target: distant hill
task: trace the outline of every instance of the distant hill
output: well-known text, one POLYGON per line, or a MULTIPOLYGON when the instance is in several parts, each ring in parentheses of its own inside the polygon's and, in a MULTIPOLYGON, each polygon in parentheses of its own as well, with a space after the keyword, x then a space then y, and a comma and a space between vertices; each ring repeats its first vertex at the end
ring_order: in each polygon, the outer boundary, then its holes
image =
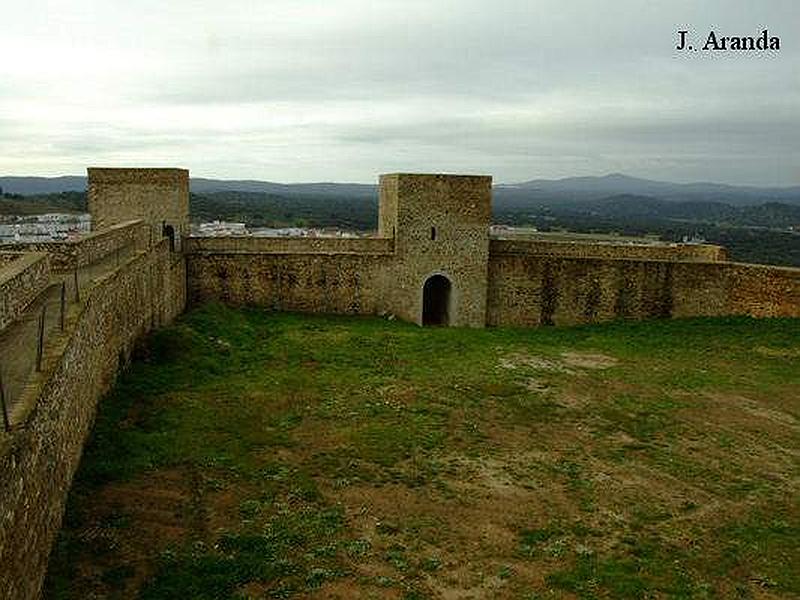
MULTIPOLYGON (((192 192, 199 193, 234 192, 264 193, 278 195, 327 196, 350 196, 356 198, 373 196, 377 194, 377 185, 363 184, 335 183, 330 182, 287 184, 254 180, 221 180, 202 178, 192 178, 190 183, 192 192)), ((82 176, 38 177, 13 176, 0 176, 0 188, 6 193, 36 196, 68 191, 85 191, 87 186, 87 178, 82 176)))
POLYGON ((700 222, 711 222, 720 224, 785 228, 791 225, 800 225, 800 205, 772 202, 756 205, 734 206, 722 202, 702 201, 668 201, 646 196, 640 196, 629 194, 621 194, 600 199, 590 203, 578 203, 562 206, 560 212, 567 214, 582 214, 610 218, 626 218, 667 219, 700 222))
POLYGON ((190 184, 192 192, 199 194, 218 192, 239 192, 262 193, 286 196, 298 195, 305 196, 335 196, 339 197, 348 196, 355 198, 373 197, 377 195, 377 186, 369 184, 334 183, 330 182, 286 184, 254 180, 221 180, 201 178, 192 178, 190 184))
POLYGON ((68 191, 58 193, 26 196, 13 194, 6 194, 0 195, 0 215, 29 215, 49 213, 79 213, 86 212, 85 191, 68 191))
POLYGON ((344 229, 371 230, 376 228, 378 217, 378 200, 371 194, 341 194, 308 192, 303 194, 230 191, 218 191, 199 193, 192 191, 190 198, 190 212, 193 221, 210 221, 216 219, 246 223, 252 226, 301 226, 336 227, 344 229))
POLYGON ((736 186, 724 184, 703 182, 680 184, 636 178, 616 173, 597 177, 574 177, 556 180, 538 179, 515 184, 502 184, 495 187, 495 196, 498 200, 512 203, 529 202, 544 202, 550 204, 559 202, 591 201, 615 195, 630 195, 647 196, 668 201, 687 201, 720 202, 739 206, 744 205, 761 204, 767 202, 780 202, 800 205, 800 186, 786 187, 770 187, 736 186))
POLYGON ((6 193, 28 195, 42 195, 63 192, 68 192, 77 191, 82 192, 86 190, 86 176, 64 176, 54 177, 0 176, 0 188, 6 193))
MULTIPOLYGON (((718 202, 736 206, 755 205, 771 202, 800 205, 800 186, 786 187, 768 187, 738 186, 703 182, 682 184, 636 178, 617 173, 596 177, 573 177, 555 180, 537 179, 515 184, 497 184, 494 188, 495 205, 501 208, 517 208, 561 205, 578 202, 590 202, 617 195, 645 196, 671 202, 718 202)), ((223 180, 203 178, 191 178, 191 191, 198 194, 222 192, 249 192, 285 196, 350 197, 354 199, 377 198, 377 186, 370 184, 334 183, 327 182, 291 184, 254 180, 223 180)), ((86 176, 40 177, 20 177, 0 176, 0 186, 5 192, 27 195, 39 195, 67 191, 86 191, 86 176)))
MULTIPOLYGON (((727 247, 735 261, 800 266, 800 200, 792 195, 791 188, 765 188, 761 196, 754 195, 753 188, 700 184, 688 187, 695 192, 682 195, 668 191, 672 185, 618 176, 603 178, 575 178, 550 182, 530 182, 516 186, 499 185, 494 188, 493 223, 533 226, 544 232, 561 230, 594 234, 655 235, 666 241, 679 241, 686 237, 700 237, 727 247), (653 194, 593 192, 591 183, 600 179, 607 188, 644 181, 653 194), (739 193, 725 195, 725 201, 717 200, 720 187, 739 193), (780 201, 770 199, 776 195, 786 200, 780 201)), ((199 178, 191 181, 190 211, 193 221, 199 222, 217 219, 244 222, 251 226, 289 226, 334 227, 351 230, 375 230, 378 218, 378 189, 374 185, 321 183, 307 184, 282 184, 258 181, 219 181, 199 178)), ((85 177, 57 178, 0 178, 5 193, 0 198, 0 215, 86 211, 86 194, 84 190, 22 195, 19 191, 85 185, 85 177)))

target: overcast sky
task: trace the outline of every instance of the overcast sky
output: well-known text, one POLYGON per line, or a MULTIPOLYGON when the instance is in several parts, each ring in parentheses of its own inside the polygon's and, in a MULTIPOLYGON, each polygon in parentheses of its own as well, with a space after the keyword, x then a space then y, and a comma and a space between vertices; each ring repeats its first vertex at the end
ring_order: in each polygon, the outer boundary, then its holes
POLYGON ((799 185, 800 181, 800 11, 797 0, 644 1, 506 0, 253 0, 89 0, 3 2, 0 64, 0 175, 82 174, 87 166, 182 166, 196 176, 297 181, 375 181, 379 173, 396 171, 492 174, 498 183, 614 172, 675 181, 712 180, 738 184, 799 185), (765 27, 782 42, 780 53, 682 53, 675 50, 679 28, 704 38, 712 29, 724 35, 757 35, 765 27))

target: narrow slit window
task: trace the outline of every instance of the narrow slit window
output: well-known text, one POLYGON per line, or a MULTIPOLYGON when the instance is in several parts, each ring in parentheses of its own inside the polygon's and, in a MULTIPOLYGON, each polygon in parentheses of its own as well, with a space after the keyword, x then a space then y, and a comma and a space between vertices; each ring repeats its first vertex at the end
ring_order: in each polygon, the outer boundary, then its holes
POLYGON ((436 239, 436 229, 435 227, 431 227, 431 240, 435 241, 436 239))

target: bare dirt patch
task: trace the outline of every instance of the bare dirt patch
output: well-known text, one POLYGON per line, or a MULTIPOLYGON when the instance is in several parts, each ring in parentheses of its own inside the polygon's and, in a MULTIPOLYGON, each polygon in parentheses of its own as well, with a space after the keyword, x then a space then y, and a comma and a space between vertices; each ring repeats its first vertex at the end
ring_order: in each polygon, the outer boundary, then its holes
POLYGON ((615 358, 601 353, 569 351, 561 353, 560 358, 537 356, 522 352, 517 352, 500 357, 498 364, 501 368, 512 370, 528 368, 527 369, 571 374, 579 370, 588 370, 605 369, 619 365, 619 361, 615 358))
POLYGON ((102 558, 94 562, 87 560, 77 561, 79 571, 82 577, 102 586, 100 579, 104 569, 111 565, 128 565, 132 570, 124 589, 131 591, 137 589, 152 572, 152 565, 149 559, 152 555, 186 538, 197 524, 193 522, 191 479, 184 469, 172 469, 159 472, 131 481, 106 486, 88 500, 87 505, 90 517, 76 535, 96 552, 101 553, 102 558))
POLYGON ((500 358, 498 363, 501 368, 512 370, 524 368, 543 371, 564 372, 569 372, 560 360, 554 359, 522 353, 513 353, 500 358))
POLYGON ((705 395, 717 405, 741 411, 751 416, 768 421, 772 421, 778 424, 787 426, 796 429, 800 429, 800 422, 791 414, 787 412, 773 408, 763 403, 748 397, 736 394, 711 392, 705 395))
POLYGON ((771 358, 796 358, 800 357, 800 349, 796 348, 774 348, 762 346, 758 346, 753 350, 759 354, 771 358))
POLYGON ((561 354, 564 364, 570 367, 586 369, 605 369, 616 366, 620 363, 616 358, 600 353, 570 352, 565 352, 561 354))

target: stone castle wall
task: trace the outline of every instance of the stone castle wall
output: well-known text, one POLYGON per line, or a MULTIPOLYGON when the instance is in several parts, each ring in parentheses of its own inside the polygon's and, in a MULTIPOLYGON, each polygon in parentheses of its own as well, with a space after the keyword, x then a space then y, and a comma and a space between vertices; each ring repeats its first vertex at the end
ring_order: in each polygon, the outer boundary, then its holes
POLYGON ((240 252, 249 253, 305 254, 313 253, 330 254, 389 254, 393 252, 394 240, 390 238, 371 237, 349 238, 280 237, 226 236, 224 237, 190 237, 185 240, 184 250, 189 253, 205 252, 236 253, 240 252))
MULTIPOLYGON (((141 248, 150 243, 150 231, 147 225, 141 220, 131 220, 118 223, 105 229, 87 233, 74 240, 63 241, 35 242, 14 244, 13 248, 17 251, 24 252, 46 252, 50 257, 51 265, 54 271, 68 271, 94 263, 119 249, 133 246, 141 248)), ((162 238, 160 232, 155 240, 162 238)))
POLYGON ((186 243, 191 302, 215 299, 236 304, 255 304, 283 310, 369 314, 392 313, 405 320, 421 324, 423 287, 430 275, 444 274, 451 283, 450 324, 466 326, 525 326, 582 324, 621 318, 634 319, 732 314, 769 315, 797 315, 798 309, 796 269, 728 264, 724 248, 712 245, 662 244, 620 244, 489 238, 491 178, 475 176, 393 174, 381 176, 378 238, 350 239, 270 238, 189 238, 186 243))
POLYGON ((491 177, 473 176, 392 174, 381 176, 381 198, 378 237, 350 239, 302 238, 189 238, 186 242, 190 302, 198 302, 213 299, 239 304, 257 304, 284 310, 362 314, 392 313, 406 320, 421 324, 423 285, 433 274, 444 274, 452 284, 450 325, 482 327, 485 323, 489 217, 490 212, 491 177))
MULTIPOLYGON (((689 259, 684 261, 592 256, 592 248, 579 252, 570 244, 550 245, 543 254, 534 242, 492 240, 489 245, 486 291, 485 325, 494 326, 572 325, 613 320, 741 314, 756 316, 800 316, 800 269, 730 263, 721 261, 699 262, 702 256, 719 257, 716 246, 688 247, 689 259)), ((238 305, 260 305, 276 310, 362 314, 392 313, 415 322, 419 304, 403 315, 402 306, 414 306, 398 287, 398 256, 390 251, 390 241, 381 238, 344 240, 295 238, 277 239, 227 238, 191 238, 187 244, 187 266, 190 303, 216 300, 238 305)), ((627 245, 616 249, 624 257, 627 245)), ((425 275, 419 275, 418 284, 424 283, 425 275)), ((454 277, 455 287, 463 283, 454 277)), ((643 255, 652 248, 644 245, 643 255)))
POLYGON ((16 424, 11 433, 0 433, 0 565, 0 597, 24 600, 38 598, 46 570, 49 551, 60 524, 68 491, 95 414, 97 401, 113 384, 120 358, 128 355, 135 340, 153 327, 171 320, 183 310, 185 295, 185 264, 181 255, 170 252, 168 241, 164 240, 148 250, 142 251, 97 282, 88 294, 69 311, 66 331, 47 345, 42 373, 36 374, 17 404, 16 424))
POLYGON ((132 220, 142 220, 151 227, 154 240, 161 238, 164 224, 170 226, 175 233, 176 245, 180 247, 180 240, 188 234, 189 196, 189 172, 184 169, 88 168, 87 198, 88 207, 92 217, 92 227, 100 231, 116 224, 132 220))
POLYGON ((211 253, 191 253, 187 255, 188 290, 190 304, 215 300, 237 305, 258 305, 277 310, 350 314, 378 314, 386 309, 389 302, 387 294, 391 287, 391 274, 392 256, 388 254, 326 253, 288 253, 284 252, 268 253, 215 252, 211 253))
POLYGON ((735 263, 696 265, 676 264, 673 288, 675 302, 672 317, 743 315, 758 317, 800 317, 800 269, 781 267, 735 263))
POLYGON ((487 326, 577 325, 621 318, 632 319, 735 315, 800 317, 800 269, 718 262, 677 262, 664 260, 560 257, 513 252, 499 253, 490 256, 489 267, 487 326))
POLYGON ((21 258, 23 253, 18 252, 14 251, 6 251, 0 250, 0 268, 2 268, 21 258))
POLYGON ((449 314, 451 325, 481 327, 485 325, 487 266, 489 249, 488 230, 491 214, 491 177, 481 176, 391 174, 380 176, 380 191, 379 235, 395 237, 395 252, 392 270, 391 289, 386 291, 391 301, 386 308, 406 320, 422 325, 423 286, 428 278, 436 274, 445 275, 452 285, 449 314))
MULTIPOLYGON (((682 262, 646 259, 584 258, 511 252, 491 252, 488 263, 486 326, 574 325, 623 318, 634 319, 742 314, 754 316, 800 316, 800 269, 720 262, 682 262)), ((394 313, 398 305, 395 258, 389 253, 251 252, 191 252, 187 257, 189 297, 192 303, 216 300, 238 305, 261 305, 277 310, 363 314, 394 313)), ((200 247, 206 239, 192 240, 192 248, 200 247)), ((300 246, 303 239, 291 240, 300 246)))
POLYGON ((709 244, 666 244, 620 243, 581 241, 561 241, 512 239, 495 237, 490 240, 490 253, 495 254, 532 254, 544 256, 571 257, 577 258, 642 259, 688 262, 717 262, 727 260, 727 253, 723 247, 709 244))
POLYGON ((46 289, 50 282, 50 258, 48 254, 40 252, 35 252, 23 254, 11 253, 4 253, 0 255, 5 263, 0 269, 0 331, 4 330, 7 326, 21 317, 29 305, 46 289))
POLYGON ((800 269, 773 267, 762 265, 734 264, 727 265, 725 272, 730 286, 731 310, 737 314, 747 314, 758 317, 800 317, 800 269))

